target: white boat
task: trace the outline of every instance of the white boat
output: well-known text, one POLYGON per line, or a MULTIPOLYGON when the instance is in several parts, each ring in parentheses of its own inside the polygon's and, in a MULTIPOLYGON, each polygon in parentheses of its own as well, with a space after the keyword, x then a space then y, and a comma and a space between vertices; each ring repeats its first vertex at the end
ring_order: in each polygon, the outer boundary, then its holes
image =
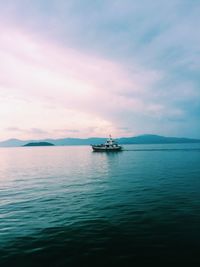
POLYGON ((112 138, 111 135, 109 137, 104 144, 96 145, 92 145, 92 148, 94 152, 111 152, 120 151, 122 150, 122 146, 118 145, 117 141, 112 138))

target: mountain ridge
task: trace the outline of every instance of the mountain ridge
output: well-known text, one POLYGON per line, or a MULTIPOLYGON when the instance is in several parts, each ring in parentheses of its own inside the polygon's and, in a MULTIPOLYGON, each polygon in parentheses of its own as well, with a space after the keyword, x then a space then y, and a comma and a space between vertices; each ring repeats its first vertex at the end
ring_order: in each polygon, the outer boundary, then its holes
MULTIPOLYGON (((22 140, 14 138, 13 138, 3 141, 0 142, 0 147, 16 147, 23 146, 28 143, 39 142, 48 142, 54 144, 52 145, 61 146, 69 146, 84 145, 97 144, 104 143, 107 138, 96 137, 93 137, 89 138, 67 138, 53 139, 49 138, 45 139, 27 140, 22 140)), ((183 143, 200 143, 200 139, 187 138, 183 137, 167 137, 159 135, 149 134, 146 134, 137 136, 129 137, 122 137, 117 139, 117 141, 121 144, 164 144, 183 143)))

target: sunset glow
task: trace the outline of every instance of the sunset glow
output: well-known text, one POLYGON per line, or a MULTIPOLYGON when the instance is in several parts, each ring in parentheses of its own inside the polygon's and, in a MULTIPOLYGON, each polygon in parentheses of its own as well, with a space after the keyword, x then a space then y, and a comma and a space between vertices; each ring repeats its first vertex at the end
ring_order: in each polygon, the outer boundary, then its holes
MULTIPOLYGON (((198 54, 198 44, 200 40, 200 36, 195 33, 195 26, 199 18, 196 11, 191 15, 192 10, 200 10, 200 5, 191 5, 188 11, 188 20, 180 13, 171 19, 166 17, 167 13, 180 7, 185 10, 184 1, 175 1, 177 5, 165 4, 157 18, 153 19, 150 13, 160 5, 160 1, 155 1, 154 5, 141 12, 141 16, 147 16, 140 22, 136 21, 133 15, 143 4, 134 4, 128 0, 126 6, 119 2, 111 4, 102 0, 101 11, 104 16, 104 24, 95 12, 91 14, 84 6, 81 14, 75 12, 73 18, 70 12, 72 8, 76 10, 82 4, 78 1, 71 1, 67 4, 63 1, 43 1, 43 6, 37 5, 40 1, 32 1, 30 6, 20 0, 16 1, 0 2, 0 9, 2 13, 2 20, 0 40, 0 118, 1 126, 0 139, 17 138, 25 139, 38 138, 82 137, 103 136, 111 133, 115 136, 130 136, 146 133, 194 137, 199 137, 199 114, 200 96, 197 73, 199 67, 198 54), (115 31, 112 21, 119 25, 115 31), (124 32, 120 28, 125 24, 124 32), (134 32, 135 27, 139 32, 134 32)), ((96 12, 98 7, 93 4, 93 8, 96 12)))

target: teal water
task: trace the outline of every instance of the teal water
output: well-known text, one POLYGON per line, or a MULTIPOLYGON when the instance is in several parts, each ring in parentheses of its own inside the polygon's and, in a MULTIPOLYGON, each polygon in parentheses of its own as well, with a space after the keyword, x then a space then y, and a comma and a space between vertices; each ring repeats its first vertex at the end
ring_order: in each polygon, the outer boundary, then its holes
POLYGON ((200 266, 200 144, 175 144, 171 145, 133 145, 125 146, 125 151, 114 153, 93 153, 89 147, 44 147, 0 148, 0 267, 65 266, 146 266, 152 265, 167 266, 177 266, 185 264, 189 266, 200 266))

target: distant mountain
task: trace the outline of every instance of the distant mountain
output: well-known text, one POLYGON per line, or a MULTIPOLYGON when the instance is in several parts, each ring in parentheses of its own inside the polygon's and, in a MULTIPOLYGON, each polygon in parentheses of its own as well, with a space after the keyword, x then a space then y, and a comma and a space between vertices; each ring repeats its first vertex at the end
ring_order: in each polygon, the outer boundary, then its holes
POLYGON ((28 143, 22 146, 26 147, 39 146, 54 146, 54 144, 47 142, 31 142, 33 143, 28 143))
POLYGON ((34 140, 23 141, 18 139, 8 139, 8 140, 0 142, 0 146, 3 147, 17 147, 22 146, 29 142, 34 142, 34 140))
POLYGON ((181 138, 175 137, 166 137, 158 135, 146 134, 147 135, 142 135, 134 137, 122 138, 119 139, 119 143, 124 144, 165 144, 182 143, 200 143, 200 139, 181 138))
MULTIPOLYGON (((107 138, 92 138, 83 139, 77 138, 72 138, 54 139, 32 140, 25 140, 11 139, 4 141, 0 142, 0 147, 17 147, 27 145, 25 144, 30 143, 47 142, 57 146, 67 146, 82 145, 99 144, 104 143, 107 138)), ((164 144, 183 143, 200 143, 200 139, 181 138, 173 137, 166 137, 157 135, 147 134, 146 135, 142 135, 133 137, 129 137, 119 138, 118 141, 121 144, 164 144)))

